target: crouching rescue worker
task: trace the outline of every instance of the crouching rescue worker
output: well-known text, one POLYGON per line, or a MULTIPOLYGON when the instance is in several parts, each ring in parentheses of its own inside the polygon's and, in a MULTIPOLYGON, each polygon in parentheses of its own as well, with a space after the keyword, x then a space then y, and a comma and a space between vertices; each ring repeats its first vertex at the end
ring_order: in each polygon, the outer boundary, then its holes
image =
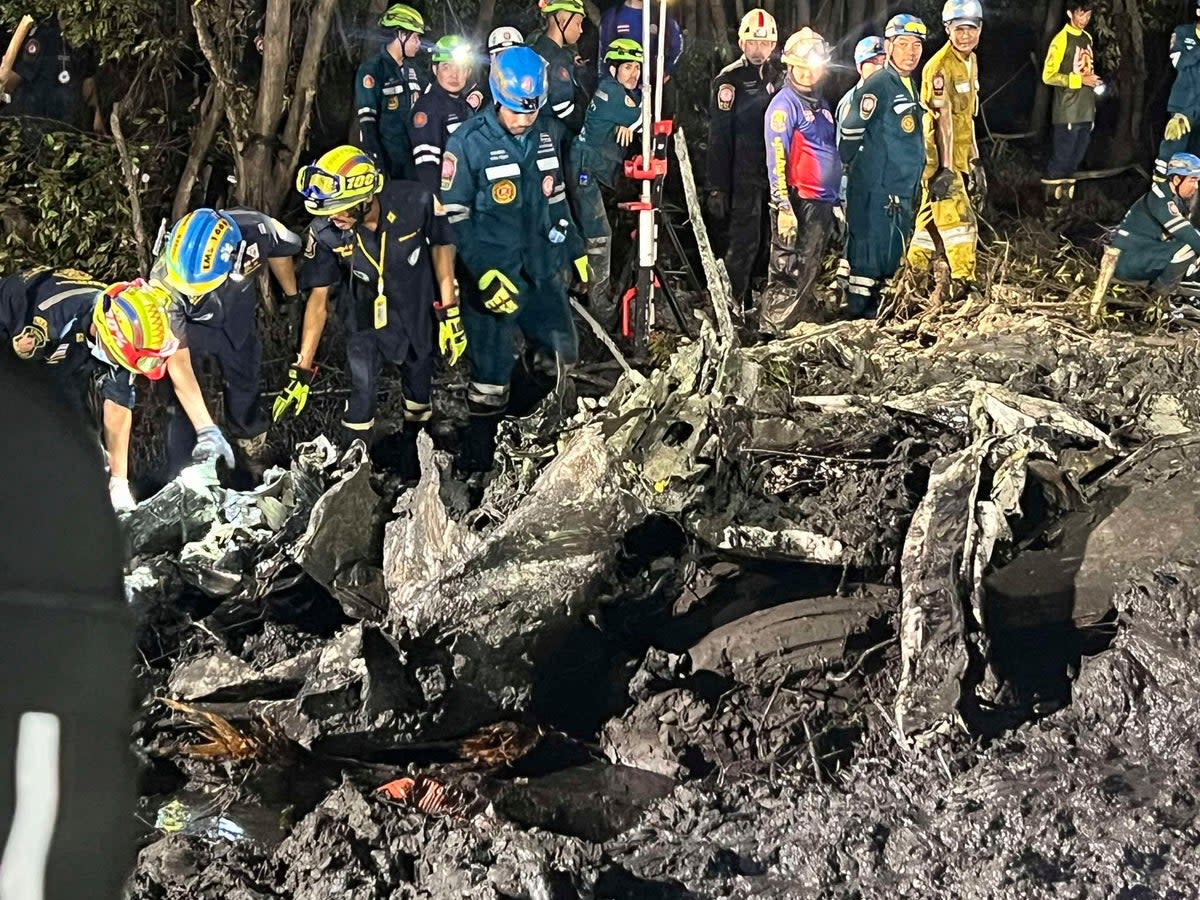
POLYGON ((864 83, 845 119, 840 154, 847 167, 847 258, 849 263, 848 312, 852 317, 876 317, 883 287, 898 269, 914 225, 913 201, 925 163, 922 108, 911 78, 920 60, 927 31, 923 22, 915 16, 900 14, 888 21, 884 34, 887 63, 864 83))
POLYGON ((273 415, 277 421, 289 412, 302 413, 317 371, 315 359, 334 293, 347 334, 346 350, 351 386, 342 421, 346 443, 358 438, 371 447, 381 368, 386 361, 399 366, 403 380, 404 426, 400 436, 400 475, 408 481, 419 477, 416 437, 431 417, 431 384, 434 361, 433 314, 439 318, 439 344, 452 365, 467 348, 456 295, 452 233, 438 201, 430 191, 413 181, 387 181, 369 157, 352 145, 332 149, 297 174, 297 190, 303 195, 306 210, 316 217, 307 236, 301 286, 308 292, 299 356, 289 371, 289 383, 274 404, 273 415))
POLYGON ((462 36, 448 35, 438 40, 431 52, 432 70, 435 81, 414 105, 409 131, 417 180, 436 196, 439 189, 442 157, 448 137, 475 113, 475 109, 463 95, 472 74, 473 52, 470 43, 462 36))
POLYGON ((464 319, 470 343, 471 380, 468 390, 469 424, 464 438, 461 466, 464 473, 485 473, 491 469, 497 428, 508 403, 517 331, 522 332, 535 353, 535 369, 564 383, 566 369, 578 360, 578 340, 566 293, 572 262, 581 280, 587 282, 587 256, 568 207, 564 179, 557 152, 563 125, 551 116, 539 116, 547 95, 547 65, 531 48, 517 46, 496 56, 489 76, 494 105, 464 125, 450 138, 443 168, 442 195, 454 231, 461 263, 464 319))
POLYGON ((779 38, 775 18, 762 9, 753 9, 744 16, 737 30, 742 56, 721 71, 713 81, 710 111, 707 208, 715 224, 729 220, 729 237, 724 259, 736 303, 746 307, 753 278, 765 271, 769 218, 767 214, 768 181, 763 162, 766 152, 762 125, 768 105, 781 84, 781 67, 772 58, 779 38))
POLYGON ((974 118, 978 111, 978 61, 975 53, 982 26, 982 8, 978 0, 948 0, 943 9, 943 22, 949 41, 927 61, 922 73, 921 98, 932 117, 926 140, 926 155, 921 206, 916 216, 914 233, 907 259, 916 270, 927 270, 940 249, 945 253, 956 288, 953 299, 961 299, 975 288, 977 230, 975 200, 982 200, 985 178, 975 139, 974 118))
POLYGON ((179 346, 171 330, 167 310, 171 297, 163 290, 139 280, 106 286, 77 271, 38 268, 0 279, 0 334, 20 359, 45 363, 64 397, 82 415, 86 415, 91 387, 97 383, 102 401, 102 435, 110 469, 109 493, 115 510, 128 510, 135 505, 128 483, 128 460, 135 392, 132 378, 139 374, 156 381, 167 375, 167 361, 179 346))
POLYGON ((173 396, 167 430, 168 477, 173 477, 190 462, 218 456, 231 468, 235 465, 234 451, 212 418, 196 378, 194 364, 209 358, 220 366, 224 397, 225 424, 248 472, 260 474, 269 422, 262 405, 261 386, 262 345, 257 326, 257 276, 264 264, 281 287, 285 303, 299 303, 294 257, 302 250, 300 238, 269 215, 245 209, 218 211, 205 208, 188 213, 171 229, 150 278, 177 296, 171 308, 173 330, 181 344, 168 366, 173 396))
POLYGON ((1120 251, 1115 270, 1116 277, 1122 281, 1147 282, 1156 290, 1167 295, 1200 297, 1200 233, 1187 218, 1187 212, 1200 184, 1200 157, 1181 152, 1170 159, 1165 168, 1165 180, 1154 183, 1148 193, 1134 203, 1120 224, 1112 239, 1112 246, 1120 251))
POLYGON ((823 265, 825 253, 836 224, 835 209, 839 201, 841 166, 836 143, 836 127, 830 106, 816 91, 829 60, 829 47, 821 36, 807 26, 789 37, 781 58, 788 71, 783 87, 768 107, 764 126, 772 207, 772 242, 769 283, 761 301, 760 330, 766 333, 781 334, 814 312, 813 288, 823 265))
POLYGON ((606 199, 615 194, 628 149, 641 129, 641 92, 639 85, 643 55, 640 45, 629 39, 617 39, 610 45, 606 54, 608 73, 599 84, 588 108, 583 129, 571 144, 569 184, 581 232, 585 240, 590 273, 589 300, 592 313, 607 327, 614 328, 617 308, 610 289, 612 231, 605 204, 606 199))

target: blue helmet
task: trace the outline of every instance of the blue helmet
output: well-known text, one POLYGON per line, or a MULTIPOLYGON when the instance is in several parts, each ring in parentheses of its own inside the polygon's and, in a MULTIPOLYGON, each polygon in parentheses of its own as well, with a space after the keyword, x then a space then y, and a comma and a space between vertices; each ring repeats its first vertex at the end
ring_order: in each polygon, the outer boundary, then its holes
POLYGON ((883 38, 878 36, 869 36, 859 41, 856 45, 854 51, 854 62, 857 69, 861 70, 864 63, 883 55, 885 51, 883 38))
POLYGON ((167 237, 161 260, 161 275, 168 287, 188 296, 198 296, 218 288, 230 276, 242 237, 238 224, 229 215, 207 208, 201 208, 187 214, 176 223, 167 237))
POLYGON ((533 49, 524 45, 513 47, 496 56, 492 64, 489 80, 492 96, 496 103, 517 113, 529 113, 539 111, 547 100, 548 84, 548 67, 546 61, 533 49))
POLYGON ((884 34, 885 38, 892 39, 904 35, 913 36, 923 41, 927 38, 927 28, 921 18, 907 14, 899 14, 894 16, 887 22, 884 34))
POLYGON ((1172 156, 1167 163, 1166 174, 1170 176, 1193 177, 1200 177, 1200 157, 1189 153, 1177 153, 1172 156))

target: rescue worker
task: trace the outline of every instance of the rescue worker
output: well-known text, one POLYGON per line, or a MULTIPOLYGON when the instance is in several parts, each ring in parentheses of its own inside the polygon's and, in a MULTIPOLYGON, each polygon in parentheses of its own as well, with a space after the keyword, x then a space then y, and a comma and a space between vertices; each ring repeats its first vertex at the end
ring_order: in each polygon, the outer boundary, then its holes
POLYGON ((423 89, 412 61, 421 52, 421 37, 427 29, 419 12, 405 4, 392 4, 379 19, 380 26, 389 32, 390 39, 380 53, 364 62, 358 69, 355 92, 359 129, 359 142, 389 178, 411 178, 415 176, 408 127, 413 108, 423 89))
MULTIPOLYGON (((65 38, 58 16, 38 23, 30 30, 14 61, 11 73, 0 89, 0 115, 28 117, 29 121, 43 120, 46 124, 59 123, 84 131, 104 132, 104 122, 100 110, 95 80, 96 70, 95 54, 90 48, 72 46, 65 38)), ((0 47, 8 45, 6 38, 0 47)))
POLYGON ((1149 282, 1156 291, 1171 295, 1200 296, 1200 233, 1188 218, 1188 210, 1196 195, 1200 179, 1200 157, 1187 153, 1179 153, 1171 158, 1164 170, 1164 180, 1155 182, 1147 193, 1134 203, 1118 227, 1111 245, 1121 251, 1115 266, 1115 276, 1122 281, 1149 282))
POLYGON ((467 100, 477 112, 491 105, 492 102, 488 85, 488 76, 491 63, 500 52, 524 44, 524 38, 520 31, 510 26, 501 26, 492 30, 487 39, 488 67, 480 74, 478 80, 468 89, 467 100))
POLYGON ((171 308, 173 329, 181 346, 168 365, 172 392, 166 438, 168 476, 173 477, 190 461, 196 441, 211 446, 213 455, 219 455, 231 469, 235 464, 233 449, 215 424, 195 376, 194 364, 210 359, 220 366, 224 399, 225 423, 249 474, 260 475, 269 422, 262 405, 261 388, 262 345, 257 324, 257 277, 264 264, 283 291, 285 305, 300 303, 294 260, 303 247, 299 236, 268 215, 247 209, 214 210, 205 208, 188 213, 173 227, 152 270, 151 279, 170 290, 178 298, 171 308))
POLYGON ((404 427, 399 435, 399 472, 406 481, 420 476, 415 439, 432 415, 433 314, 439 318, 438 341, 449 362, 454 365, 467 347, 458 307, 452 231, 434 194, 416 182, 386 179, 369 157, 353 146, 340 146, 297 172, 297 188, 315 219, 308 233, 301 283, 308 293, 299 353, 288 374, 288 384, 273 406, 276 422, 290 411, 297 416, 304 410, 317 370, 316 355, 334 291, 347 335, 346 353, 352 389, 342 419, 344 442, 360 439, 371 448, 380 372, 385 361, 399 366, 403 380, 404 427))
POLYGON ((617 308, 610 290, 611 254, 611 228, 605 204, 606 197, 614 196, 625 159, 637 133, 641 131, 641 66, 643 58, 642 48, 633 41, 619 39, 611 44, 606 54, 608 72, 599 84, 588 108, 583 129, 571 144, 568 185, 581 232, 585 240, 589 267, 589 305, 594 316, 608 327, 614 327, 617 308))
POLYGON ((711 84, 707 210, 716 224, 729 220, 729 239, 724 258, 736 302, 747 303, 752 277, 763 270, 767 246, 767 178, 762 163, 766 153, 762 126, 766 110, 783 77, 782 67, 772 59, 779 37, 775 18, 762 9, 753 9, 744 16, 737 31, 742 55, 718 74, 711 84))
MULTIPOLYGON (((642 34, 643 0, 625 0, 620 4, 606 10, 601 17, 599 40, 599 52, 602 59, 610 44, 618 38, 634 40, 645 48, 646 64, 650 66, 651 82, 655 80, 657 69, 658 37, 658 8, 651 8, 651 34, 648 41, 642 34)), ((669 14, 666 18, 667 32, 665 41, 664 84, 670 81, 678 66, 684 47, 682 31, 675 18, 669 14)))
POLYGON ((461 36, 447 35, 438 40, 431 53, 434 82, 415 104, 409 130, 417 181, 436 195, 440 184, 442 156, 448 137, 475 112, 463 94, 472 72, 473 52, 469 42, 461 36))
POLYGON ((978 231, 972 193, 978 198, 985 181, 974 130, 974 118, 979 109, 979 85, 978 62, 975 51, 980 38, 983 11, 979 0, 946 0, 941 18, 949 41, 927 61, 922 73, 921 101, 930 112, 926 138, 926 162, 922 182, 922 199, 908 256, 908 263, 920 272, 928 269, 938 251, 944 252, 950 268, 950 276, 956 284, 955 299, 960 299, 975 288, 976 250, 978 231))
POLYGON ((171 332, 167 309, 170 298, 164 290, 139 280, 106 286, 81 272, 40 267, 0 279, 0 335, 19 358, 45 363, 64 397, 82 415, 86 413, 91 386, 99 383, 103 445, 108 458, 110 500, 117 511, 132 509, 135 504, 128 483, 128 459, 135 394, 133 376, 144 375, 155 382, 166 375, 168 358, 178 349, 178 341, 171 332))
POLYGON ((578 339, 567 297, 567 278, 572 261, 581 281, 587 283, 587 255, 569 209, 564 178, 557 152, 565 128, 555 117, 538 115, 547 100, 547 63, 528 47, 513 47, 496 56, 489 76, 494 105, 452 134, 444 157, 442 194, 448 216, 453 224, 461 265, 460 284, 464 294, 463 317, 470 342, 471 380, 467 392, 469 420, 459 467, 467 474, 485 474, 492 466, 497 426, 507 407, 518 329, 535 353, 535 367, 547 376, 553 373, 562 387, 566 368, 578 360, 578 339))
MULTIPOLYGON (((577 135, 582 127, 589 97, 579 83, 577 68, 583 64, 575 47, 582 33, 586 13, 581 0, 539 0, 539 9, 545 20, 543 29, 531 35, 528 45, 546 61, 549 75, 549 89, 548 102, 551 113, 565 125, 569 137, 577 135)), ((561 147, 565 159, 567 145, 561 147)))
POLYGON ((884 34, 887 63, 865 82, 843 125, 843 139, 838 151, 848 168, 846 213, 848 238, 846 250, 850 268, 847 302, 850 316, 872 318, 877 315, 882 289, 901 263, 914 223, 913 201, 925 163, 923 111, 912 77, 920 60, 927 31, 921 19, 904 13, 889 19, 884 34))
MULTIPOLYGON (((1177 153, 1194 153, 1200 150, 1200 129, 1193 130, 1193 125, 1200 121, 1200 39, 1200 21, 1176 27, 1172 35, 1170 46, 1170 59, 1177 73, 1168 99, 1167 110, 1170 116, 1155 164, 1155 177, 1161 180, 1165 175, 1167 161, 1177 153)), ((1200 17, 1200 0, 1195 0, 1195 15, 1200 17)))
POLYGON ((764 127, 772 211, 772 241, 769 285, 761 301, 760 332, 780 334, 797 324, 813 302, 812 291, 835 227, 835 209, 839 202, 841 163, 836 146, 836 128, 830 105, 816 91, 830 58, 829 47, 820 35, 807 26, 788 38, 781 59, 787 70, 783 88, 768 105, 764 127))
POLYGON ((1054 87, 1052 114, 1052 152, 1045 176, 1042 180, 1047 206, 1056 206, 1074 198, 1075 182, 1073 176, 1082 162, 1091 139, 1096 112, 1096 91, 1103 83, 1095 73, 1092 39, 1086 29, 1092 17, 1092 0, 1068 0, 1066 7, 1068 22, 1052 40, 1047 53, 1042 76, 1044 83, 1054 87))

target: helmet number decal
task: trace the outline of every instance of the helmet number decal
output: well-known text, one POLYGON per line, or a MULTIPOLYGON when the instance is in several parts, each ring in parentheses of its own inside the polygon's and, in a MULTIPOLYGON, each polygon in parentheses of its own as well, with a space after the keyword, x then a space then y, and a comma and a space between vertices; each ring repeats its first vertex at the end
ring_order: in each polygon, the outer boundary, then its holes
POLYGON ((717 100, 718 109, 721 111, 728 111, 732 108, 735 97, 735 87, 731 84, 723 84, 718 91, 717 100))
POLYGON ((491 191, 491 195, 494 202, 501 205, 508 205, 515 201, 517 194, 517 188, 515 183, 510 179, 502 179, 493 185, 491 191))
POLYGON ((444 191, 451 189, 455 178, 457 166, 457 160, 455 155, 449 152, 445 152, 442 159, 440 188, 444 191))

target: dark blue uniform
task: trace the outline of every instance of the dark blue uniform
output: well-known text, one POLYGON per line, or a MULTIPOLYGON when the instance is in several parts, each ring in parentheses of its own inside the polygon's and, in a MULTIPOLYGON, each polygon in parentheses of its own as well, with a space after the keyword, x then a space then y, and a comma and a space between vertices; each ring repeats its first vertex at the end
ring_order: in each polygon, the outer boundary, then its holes
POLYGON ((1164 139, 1161 143, 1156 162, 1156 175, 1164 176, 1167 163, 1174 154, 1183 152, 1196 153, 1200 148, 1200 39, 1195 25, 1179 25, 1173 33, 1170 44, 1170 59, 1176 70, 1176 76, 1168 98, 1167 109, 1168 115, 1183 114, 1189 119, 1191 129, 1189 133, 1174 141, 1164 139))
POLYGON ((64 38, 56 22, 51 20, 35 26, 29 33, 14 62, 13 72, 21 78, 21 85, 13 92, 12 103, 7 106, 0 104, 0 115, 27 116, 34 120, 44 120, 48 125, 61 123, 81 130, 91 130, 95 111, 83 96, 83 83, 97 72, 94 55, 88 48, 70 46, 64 38))
MULTIPOLYGON (((569 209, 562 167, 557 149, 564 135, 560 122, 543 114, 520 139, 504 130, 493 107, 466 123, 450 139, 443 162, 442 194, 449 220, 454 224, 463 298, 462 315, 467 333, 472 380, 468 390, 468 407, 475 416, 497 417, 506 409, 514 359, 516 334, 519 329, 551 365, 569 366, 578 360, 578 339, 568 301, 566 273, 571 261, 583 255, 584 246, 569 209), (499 270, 516 286, 518 311, 509 316, 484 309, 478 287, 479 279, 492 269, 499 270)), ((491 450, 481 453, 490 467, 491 450)))
POLYGON ((395 178, 411 178, 415 175, 408 129, 413 107, 423 92, 423 87, 412 62, 397 63, 385 47, 380 53, 364 62, 358 69, 355 92, 359 129, 359 143, 376 161, 388 176, 395 178))
POLYGON ((435 82, 416 102, 409 128, 409 136, 413 151, 413 161, 416 173, 416 180, 436 195, 440 186, 442 156, 449 136, 474 114, 475 110, 469 102, 465 91, 463 95, 452 95, 435 82))
POLYGON ((583 64, 574 47, 560 47, 543 31, 530 36, 527 42, 548 64, 548 90, 547 105, 548 111, 565 125, 570 137, 578 134, 582 127, 589 98, 580 83, 577 69, 583 64))
MULTIPOLYGON (((223 210, 237 223, 245 243, 239 279, 231 278, 214 291, 195 299, 179 297, 172 307, 172 329, 197 364, 205 358, 215 360, 220 366, 224 391, 226 425, 231 436, 240 439, 254 438, 265 433, 270 425, 261 403, 261 377, 262 347, 257 328, 257 278, 268 259, 295 257, 303 249, 300 237, 267 214, 245 209, 223 210)), ((173 402, 167 431, 168 469, 174 474, 190 463, 196 434, 183 409, 173 402)))
POLYGON ((401 367, 406 419, 415 422, 429 419, 433 362, 433 306, 437 299, 430 247, 453 244, 453 233, 433 193, 413 181, 389 181, 378 196, 380 204, 379 222, 374 232, 361 224, 345 232, 325 218, 316 218, 310 228, 301 275, 301 288, 337 287, 337 307, 347 332, 347 356, 352 389, 343 418, 343 425, 352 431, 368 432, 373 424, 378 392, 378 375, 385 361, 401 367))
POLYGON ((847 257, 850 265, 849 302, 851 315, 875 316, 882 287, 895 273, 914 229, 914 199, 925 163, 923 128, 924 113, 912 78, 902 78, 890 64, 867 79, 857 95, 857 103, 847 111, 839 152, 847 168, 847 257))
POLYGON ((1163 183, 1155 183, 1150 190, 1131 207, 1113 236, 1112 245, 1121 251, 1114 274, 1120 280, 1150 282, 1155 289, 1171 293, 1184 281, 1195 281, 1195 271, 1200 267, 1200 233, 1188 220, 1186 205, 1163 183))
POLYGON ((599 85, 588 107, 584 127, 571 144, 568 183, 581 232, 585 240, 591 274, 589 288, 592 310, 603 319, 610 318, 615 309, 609 296, 609 282, 611 263, 611 229, 605 205, 605 194, 614 191, 630 148, 619 146, 615 136, 618 127, 629 127, 640 133, 641 119, 641 91, 626 89, 612 77, 605 77, 599 85))
POLYGON ((89 391, 94 382, 99 386, 101 397, 132 410, 135 400, 132 373, 110 362, 91 334, 92 318, 98 294, 106 287, 80 271, 37 268, 0 279, 0 339, 15 351, 17 338, 33 338, 33 349, 22 357, 46 364, 51 375, 71 404, 81 412, 85 411, 89 391))

